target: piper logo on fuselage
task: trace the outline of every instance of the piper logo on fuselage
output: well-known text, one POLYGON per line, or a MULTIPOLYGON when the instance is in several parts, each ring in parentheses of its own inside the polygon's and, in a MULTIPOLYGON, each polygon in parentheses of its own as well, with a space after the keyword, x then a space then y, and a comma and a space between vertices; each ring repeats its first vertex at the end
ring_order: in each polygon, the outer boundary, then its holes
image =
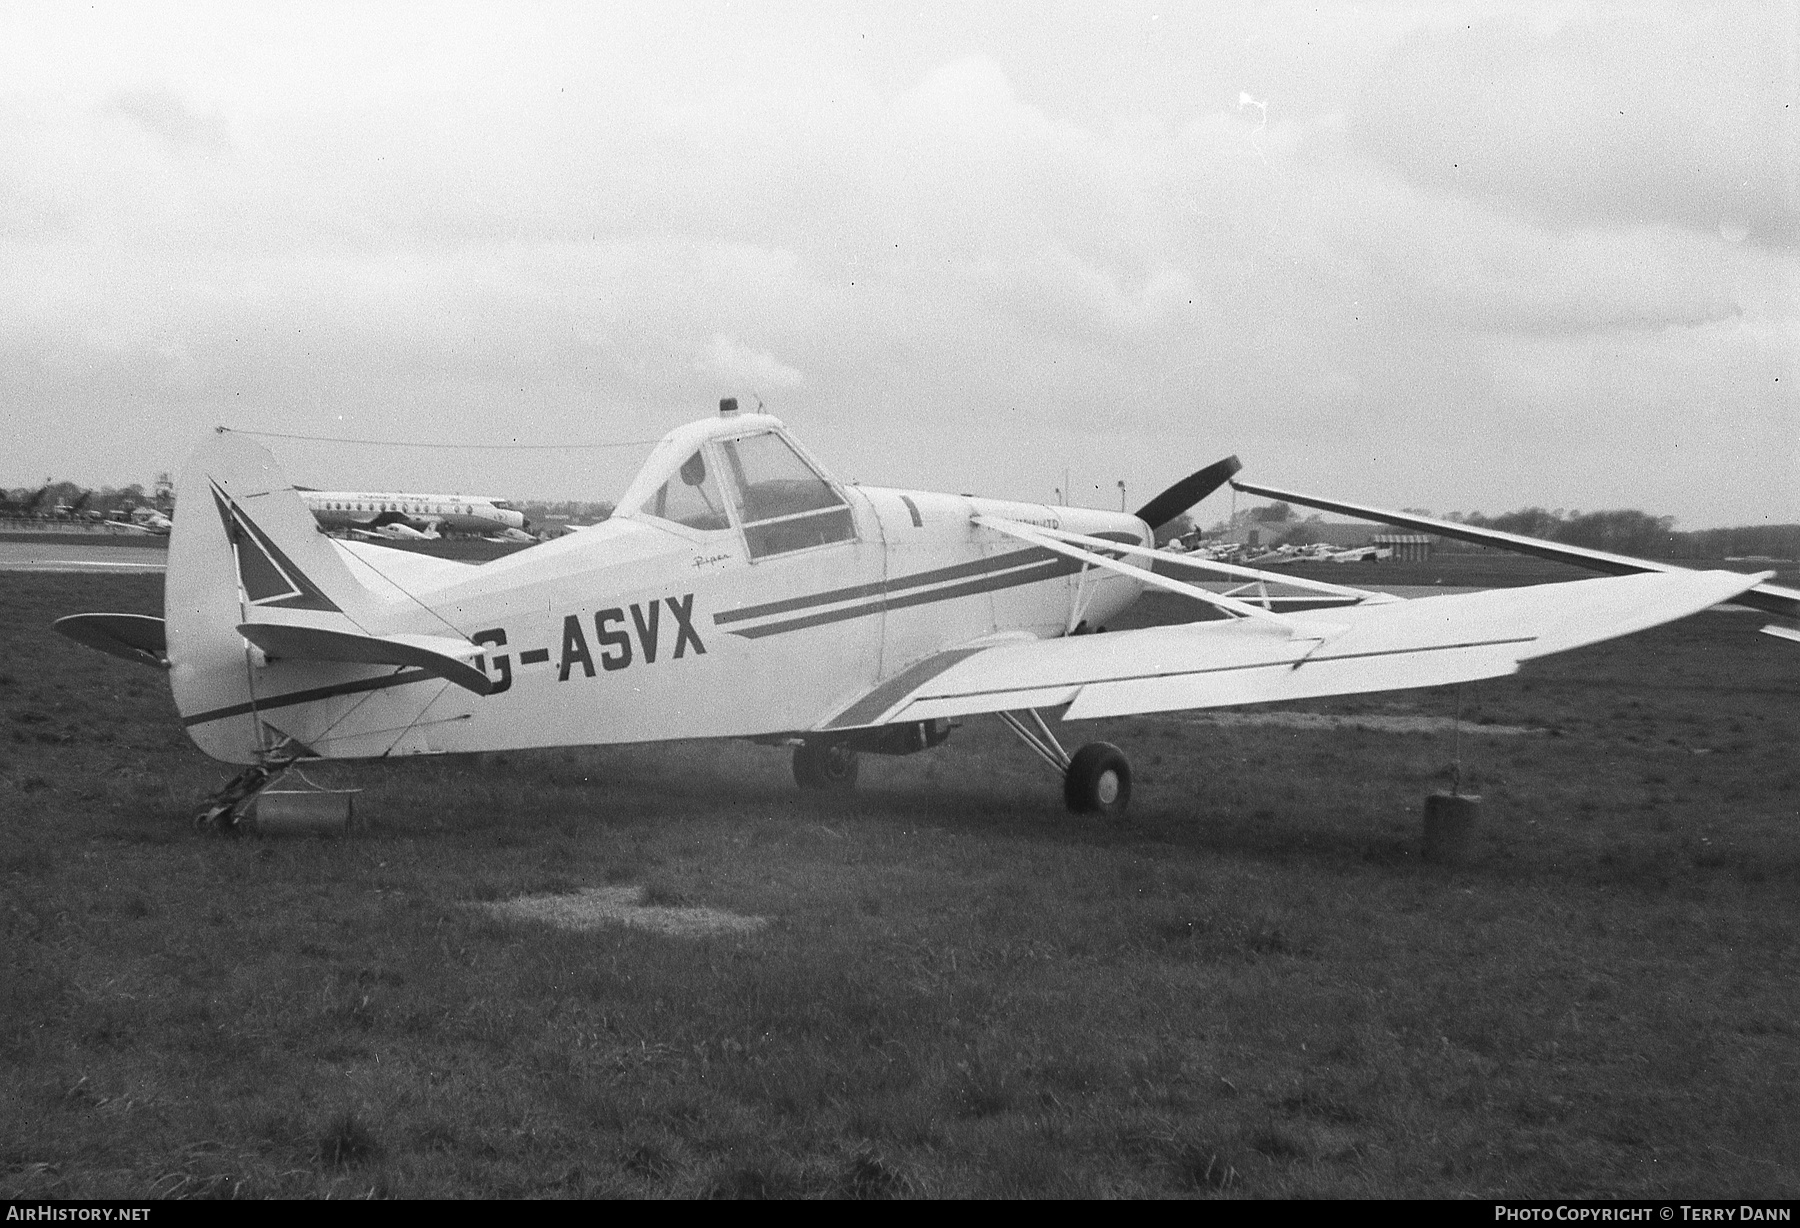
MULTIPOLYGON (((673 646, 668 656, 681 660, 691 647, 696 657, 707 651, 693 624, 693 593, 682 596, 597 610, 589 619, 574 613, 564 616, 557 660, 557 681, 565 682, 576 676, 594 678, 600 670, 611 672, 625 669, 639 662, 647 665, 657 663, 665 637, 664 607, 672 620, 673 646)), ((493 653, 491 663, 498 677, 489 694, 506 692, 512 684, 512 665, 509 653, 493 653)), ((509 643, 504 628, 494 628, 473 634, 472 642, 503 648, 509 643)), ((549 648, 522 649, 517 656, 521 666, 547 663, 553 654, 549 648)))

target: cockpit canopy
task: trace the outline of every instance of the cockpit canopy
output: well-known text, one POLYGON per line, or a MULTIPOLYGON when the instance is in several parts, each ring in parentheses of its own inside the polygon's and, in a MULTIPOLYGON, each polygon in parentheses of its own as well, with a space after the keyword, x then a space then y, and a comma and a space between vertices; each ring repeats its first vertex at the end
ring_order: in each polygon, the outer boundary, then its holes
POLYGON ((665 437, 621 500, 619 515, 642 515, 706 533, 741 529, 752 559, 855 538, 852 512, 839 491, 787 437, 779 420, 767 415, 743 415, 732 419, 708 420, 680 428, 665 437))
POLYGON ((643 509, 648 515, 705 531, 723 530, 731 527, 716 475, 707 465, 705 450, 696 450, 654 494, 643 509))

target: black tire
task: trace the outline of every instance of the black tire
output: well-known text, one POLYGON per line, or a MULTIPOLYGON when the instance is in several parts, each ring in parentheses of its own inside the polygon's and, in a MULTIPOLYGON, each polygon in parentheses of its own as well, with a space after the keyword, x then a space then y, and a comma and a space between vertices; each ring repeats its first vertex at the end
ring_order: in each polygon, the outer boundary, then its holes
POLYGON ((793 758, 793 776, 800 788, 832 791, 849 791, 854 788, 858 773, 858 753, 840 741, 807 740, 795 747, 793 758))
POLYGON ((1075 753, 1065 774, 1065 802, 1071 811, 1079 814, 1094 813, 1110 816, 1122 816, 1129 805, 1132 779, 1129 761, 1119 748, 1109 743, 1093 743, 1082 747, 1075 753))

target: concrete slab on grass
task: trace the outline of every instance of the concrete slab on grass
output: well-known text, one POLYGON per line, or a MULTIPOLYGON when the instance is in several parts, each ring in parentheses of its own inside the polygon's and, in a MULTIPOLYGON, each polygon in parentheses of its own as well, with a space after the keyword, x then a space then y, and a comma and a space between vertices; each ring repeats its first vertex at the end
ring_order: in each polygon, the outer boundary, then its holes
POLYGON ((741 915, 713 908, 648 905, 642 903, 643 887, 595 887, 572 893, 521 897, 484 905, 493 914, 506 919, 538 921, 569 930, 586 931, 612 924, 624 924, 678 937, 693 937, 722 933, 751 933, 767 926, 767 918, 741 915))

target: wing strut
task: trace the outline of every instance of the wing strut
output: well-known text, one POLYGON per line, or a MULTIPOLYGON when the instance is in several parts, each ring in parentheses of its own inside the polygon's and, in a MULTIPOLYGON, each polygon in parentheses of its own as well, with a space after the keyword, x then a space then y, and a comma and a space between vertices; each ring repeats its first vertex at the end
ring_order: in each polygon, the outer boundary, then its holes
POLYGON ((1404 600, 1395 595, 1209 560, 1194 559, 1188 556, 1035 525, 1025 525, 1031 532, 1096 549, 1118 553, 1264 583, 1272 583, 1355 599, 1360 604, 1374 604, 1404 600))
MULTIPOLYGON (((1121 573, 1148 585, 1196 599, 1238 617, 1249 618, 1285 631, 1291 638, 1324 641, 1340 629, 1332 625, 1300 622, 1261 606, 1157 574, 1150 568, 1127 564, 1110 555, 1116 553, 1173 561, 1178 557, 1136 546, 989 516, 975 516, 972 522, 1088 564, 1121 573)), ((1354 598, 1359 605, 1401 600, 1391 596, 1310 580, 1299 585, 1354 598)), ((1290 578, 1209 562, 1181 560, 1194 567, 1289 584, 1290 578)))
POLYGON ((1017 712, 1002 710, 996 713, 1028 747, 1059 773, 1066 773, 1072 760, 1036 708, 1024 709, 1035 726, 1035 730, 1027 725, 1017 712))
MULTIPOLYGON (((1124 563, 1114 558, 1058 540, 1063 534, 1051 537, 1049 531, 1006 519, 979 515, 972 518, 973 523, 1020 539, 1056 553, 1127 575, 1141 582, 1202 601, 1237 616, 1257 619, 1283 630, 1294 638, 1319 638, 1288 617, 1258 606, 1220 595, 1171 578, 1157 575, 1148 569, 1124 563)), ((1085 539, 1104 549, 1128 549, 1121 544, 1102 539, 1085 539)))

